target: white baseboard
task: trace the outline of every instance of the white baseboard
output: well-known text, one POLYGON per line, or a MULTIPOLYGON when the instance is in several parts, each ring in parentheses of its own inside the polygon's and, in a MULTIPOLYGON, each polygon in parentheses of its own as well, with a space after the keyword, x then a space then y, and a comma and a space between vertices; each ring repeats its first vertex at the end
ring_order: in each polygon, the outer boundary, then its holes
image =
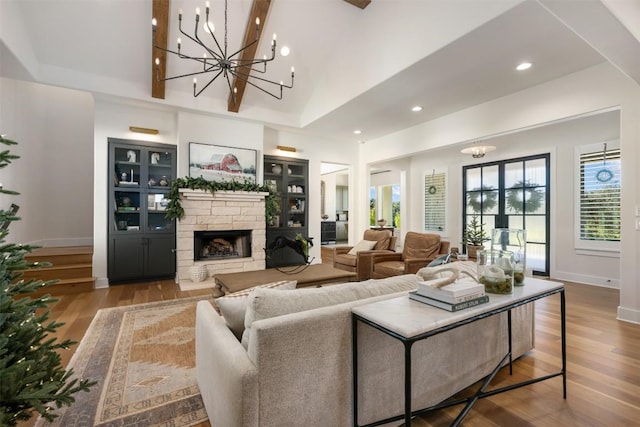
POLYGON ((110 287, 108 278, 104 277, 102 278, 96 278, 96 280, 94 284, 94 289, 106 288, 110 287))
POLYGON ((30 244, 43 247, 56 247, 79 246, 93 246, 93 237, 86 237, 84 238, 80 237, 78 238, 63 238, 47 239, 43 239, 36 241, 30 242, 30 244))
POLYGON ((631 309, 619 306, 617 312, 617 319, 623 321, 638 324, 640 324, 640 310, 631 309))
POLYGON ((553 280, 577 282, 578 283, 583 283, 589 285, 618 289, 620 288, 620 283, 618 279, 611 279, 607 278, 588 275, 584 275, 568 272, 563 272, 557 271, 552 273, 551 277, 553 280))

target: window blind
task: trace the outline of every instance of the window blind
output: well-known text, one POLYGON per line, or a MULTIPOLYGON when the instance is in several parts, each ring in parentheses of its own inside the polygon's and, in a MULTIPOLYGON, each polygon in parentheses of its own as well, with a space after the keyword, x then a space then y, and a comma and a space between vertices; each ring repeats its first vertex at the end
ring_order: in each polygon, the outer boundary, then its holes
POLYGON ((445 173, 425 175, 424 182, 425 182, 424 215, 424 231, 444 231, 445 227, 446 210, 445 203, 445 173))
POLYGON ((620 171, 621 157, 620 148, 615 149, 595 151, 580 154, 579 162, 580 166, 580 189, 579 216, 580 226, 579 230, 580 240, 587 241, 620 241, 620 171))

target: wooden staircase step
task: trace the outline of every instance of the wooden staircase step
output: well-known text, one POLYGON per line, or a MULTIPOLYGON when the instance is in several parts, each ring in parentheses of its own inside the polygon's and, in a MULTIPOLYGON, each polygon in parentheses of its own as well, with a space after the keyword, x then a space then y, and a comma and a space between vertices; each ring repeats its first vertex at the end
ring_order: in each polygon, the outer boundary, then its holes
POLYGON ((67 265, 28 269, 23 272, 23 278, 26 279, 53 280, 74 279, 92 277, 92 264, 76 264, 74 265, 67 265))
POLYGON ((38 296, 46 294, 51 294, 52 296, 59 295, 73 294, 83 292, 89 292, 94 289, 95 277, 89 278, 67 279, 58 281, 58 282, 52 285, 44 287, 32 294, 34 296, 38 296))
POLYGON ((92 264, 93 247, 89 246, 75 246, 73 247, 61 247, 39 248, 28 254, 24 257, 30 262, 48 262, 56 266, 71 264, 92 264))
POLYGON ((59 280, 56 284, 45 287, 35 293, 39 295, 44 294, 66 294, 93 291, 96 278, 93 277, 92 266, 93 246, 74 246, 70 247, 52 247, 38 248, 25 256, 27 263, 49 262, 51 267, 34 268, 23 271, 22 280, 34 279, 46 281, 53 280, 59 280))

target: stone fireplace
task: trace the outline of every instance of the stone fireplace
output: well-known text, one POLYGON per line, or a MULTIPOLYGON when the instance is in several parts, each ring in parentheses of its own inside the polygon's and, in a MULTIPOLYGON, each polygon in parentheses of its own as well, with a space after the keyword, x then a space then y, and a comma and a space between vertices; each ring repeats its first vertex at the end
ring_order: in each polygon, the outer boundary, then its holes
POLYGON ((266 242, 265 197, 268 193, 237 191, 219 191, 212 193, 199 190, 181 189, 181 204, 185 213, 184 218, 177 222, 177 273, 176 280, 182 290, 212 288, 216 285, 211 275, 217 274, 261 270, 265 268, 265 258, 264 249, 266 242), (197 274, 193 274, 193 270, 206 268, 206 278, 200 282, 197 274))

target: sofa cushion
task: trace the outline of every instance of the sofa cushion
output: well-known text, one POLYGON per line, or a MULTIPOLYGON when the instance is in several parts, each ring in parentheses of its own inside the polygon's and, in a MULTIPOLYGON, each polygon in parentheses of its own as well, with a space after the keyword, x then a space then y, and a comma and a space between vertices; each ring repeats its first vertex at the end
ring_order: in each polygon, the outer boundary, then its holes
POLYGON ((390 230, 365 230, 364 234, 363 239, 373 241, 374 239, 377 243, 373 249, 380 250, 388 250, 391 242, 392 234, 390 230))
POLYGON ((245 329, 242 335, 242 345, 248 349, 250 332, 252 323, 256 321, 277 316, 319 308, 397 292, 415 290, 420 279, 417 275, 411 274, 376 280, 372 279, 360 282, 347 283, 318 288, 305 288, 293 290, 286 290, 276 291, 272 289, 257 289, 250 295, 244 323, 245 329))
POLYGON ((405 238, 402 259, 410 259, 414 258, 427 259, 435 257, 439 252, 441 239, 439 235, 435 234, 407 232, 405 238))
POLYGON ((348 254, 335 254, 334 256, 334 260, 336 264, 346 265, 355 268, 357 264, 357 256, 355 255, 351 255, 347 253, 348 254))
POLYGON ((378 242, 374 240, 373 241, 367 240, 363 240, 359 242, 349 250, 348 254, 351 255, 356 255, 358 252, 371 250, 375 247, 378 242))
POLYGON ((403 261, 382 261, 384 262, 374 263, 374 270, 377 276, 375 277, 388 277, 403 274, 404 272, 405 266, 403 261))
POLYGON ((229 328, 240 341, 244 328, 244 321, 250 293, 259 288, 286 290, 296 289, 297 281, 293 281, 282 281, 274 282, 250 288, 220 297, 215 300, 216 305, 229 328))

